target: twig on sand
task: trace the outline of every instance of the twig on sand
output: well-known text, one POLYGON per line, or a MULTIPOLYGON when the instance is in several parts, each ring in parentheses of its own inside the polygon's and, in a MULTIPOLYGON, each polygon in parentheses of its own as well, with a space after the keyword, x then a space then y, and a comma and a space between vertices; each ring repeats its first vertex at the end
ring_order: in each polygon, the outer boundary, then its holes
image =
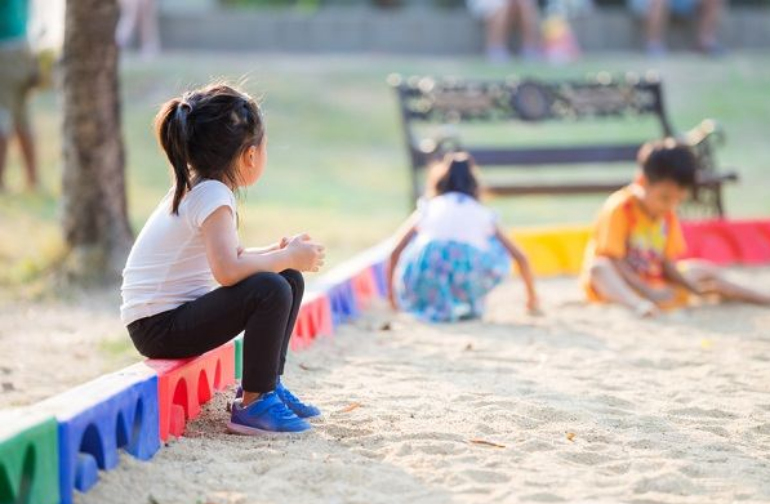
POLYGON ((341 413, 349 413, 362 406, 362 404, 358 402, 354 402, 349 405, 343 409, 342 408, 341 413))
POLYGON ((469 441, 470 443, 479 445, 488 446, 496 448, 506 448, 506 445, 504 445, 485 440, 481 439, 470 439, 469 441))

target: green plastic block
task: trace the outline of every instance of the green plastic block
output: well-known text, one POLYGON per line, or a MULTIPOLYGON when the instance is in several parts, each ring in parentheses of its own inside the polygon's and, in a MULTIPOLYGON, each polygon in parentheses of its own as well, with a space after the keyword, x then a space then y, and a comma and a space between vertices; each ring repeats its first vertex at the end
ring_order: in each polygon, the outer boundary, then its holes
POLYGON ((49 504, 58 504, 60 500, 59 487, 59 464, 57 422, 53 417, 34 415, 26 410, 9 410, 0 412, 0 503, 49 504))
POLYGON ((235 377, 238 381, 242 379, 242 374, 243 366, 242 368, 243 354, 243 335, 241 334, 234 339, 235 347, 235 377))

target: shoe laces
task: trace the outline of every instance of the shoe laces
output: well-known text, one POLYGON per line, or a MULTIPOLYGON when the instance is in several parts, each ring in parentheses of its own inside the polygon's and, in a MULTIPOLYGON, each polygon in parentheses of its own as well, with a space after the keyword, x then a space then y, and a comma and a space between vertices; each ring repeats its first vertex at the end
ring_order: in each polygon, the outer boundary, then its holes
POLYGON ((282 384, 278 384, 277 390, 279 397, 284 403, 288 403, 300 406, 304 406, 304 404, 288 389, 282 384))
POLYGON ((296 414, 281 401, 277 401, 277 402, 269 407, 268 410, 273 417, 282 419, 287 420, 297 418, 296 414))

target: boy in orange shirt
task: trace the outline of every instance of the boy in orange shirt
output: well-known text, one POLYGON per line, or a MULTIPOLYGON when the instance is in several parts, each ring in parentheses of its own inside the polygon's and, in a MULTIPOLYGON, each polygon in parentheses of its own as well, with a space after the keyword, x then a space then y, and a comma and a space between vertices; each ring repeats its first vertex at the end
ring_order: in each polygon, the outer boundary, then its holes
POLYGON ((713 294, 725 299, 770 305, 770 296, 738 285, 726 279, 715 265, 701 260, 676 261, 686 248, 676 210, 694 184, 696 173, 696 158, 689 148, 670 139, 645 144, 639 151, 638 160, 641 171, 635 182, 610 196, 604 205, 595 224, 592 238, 587 247, 584 264, 583 283, 589 300, 615 302, 627 306, 642 316, 654 316, 661 310, 687 305, 693 295, 699 296, 713 294))

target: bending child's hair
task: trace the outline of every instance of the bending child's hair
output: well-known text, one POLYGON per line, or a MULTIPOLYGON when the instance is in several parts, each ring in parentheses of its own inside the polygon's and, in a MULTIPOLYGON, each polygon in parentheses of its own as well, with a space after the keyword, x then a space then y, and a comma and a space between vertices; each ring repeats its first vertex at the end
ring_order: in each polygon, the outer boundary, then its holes
POLYGON ((478 170, 472 157, 466 151, 447 153, 444 158, 432 166, 428 175, 425 195, 429 198, 452 192, 462 193, 479 200, 480 190, 478 176, 478 170))
POLYGON ((218 180, 235 189, 240 185, 239 175, 234 162, 241 153, 253 146, 259 146, 264 138, 264 125, 258 104, 251 96, 226 84, 216 83, 200 89, 187 92, 180 98, 171 99, 162 106, 155 119, 156 135, 172 166, 175 180, 175 189, 171 212, 177 215, 181 200, 192 187, 196 178, 218 180))

